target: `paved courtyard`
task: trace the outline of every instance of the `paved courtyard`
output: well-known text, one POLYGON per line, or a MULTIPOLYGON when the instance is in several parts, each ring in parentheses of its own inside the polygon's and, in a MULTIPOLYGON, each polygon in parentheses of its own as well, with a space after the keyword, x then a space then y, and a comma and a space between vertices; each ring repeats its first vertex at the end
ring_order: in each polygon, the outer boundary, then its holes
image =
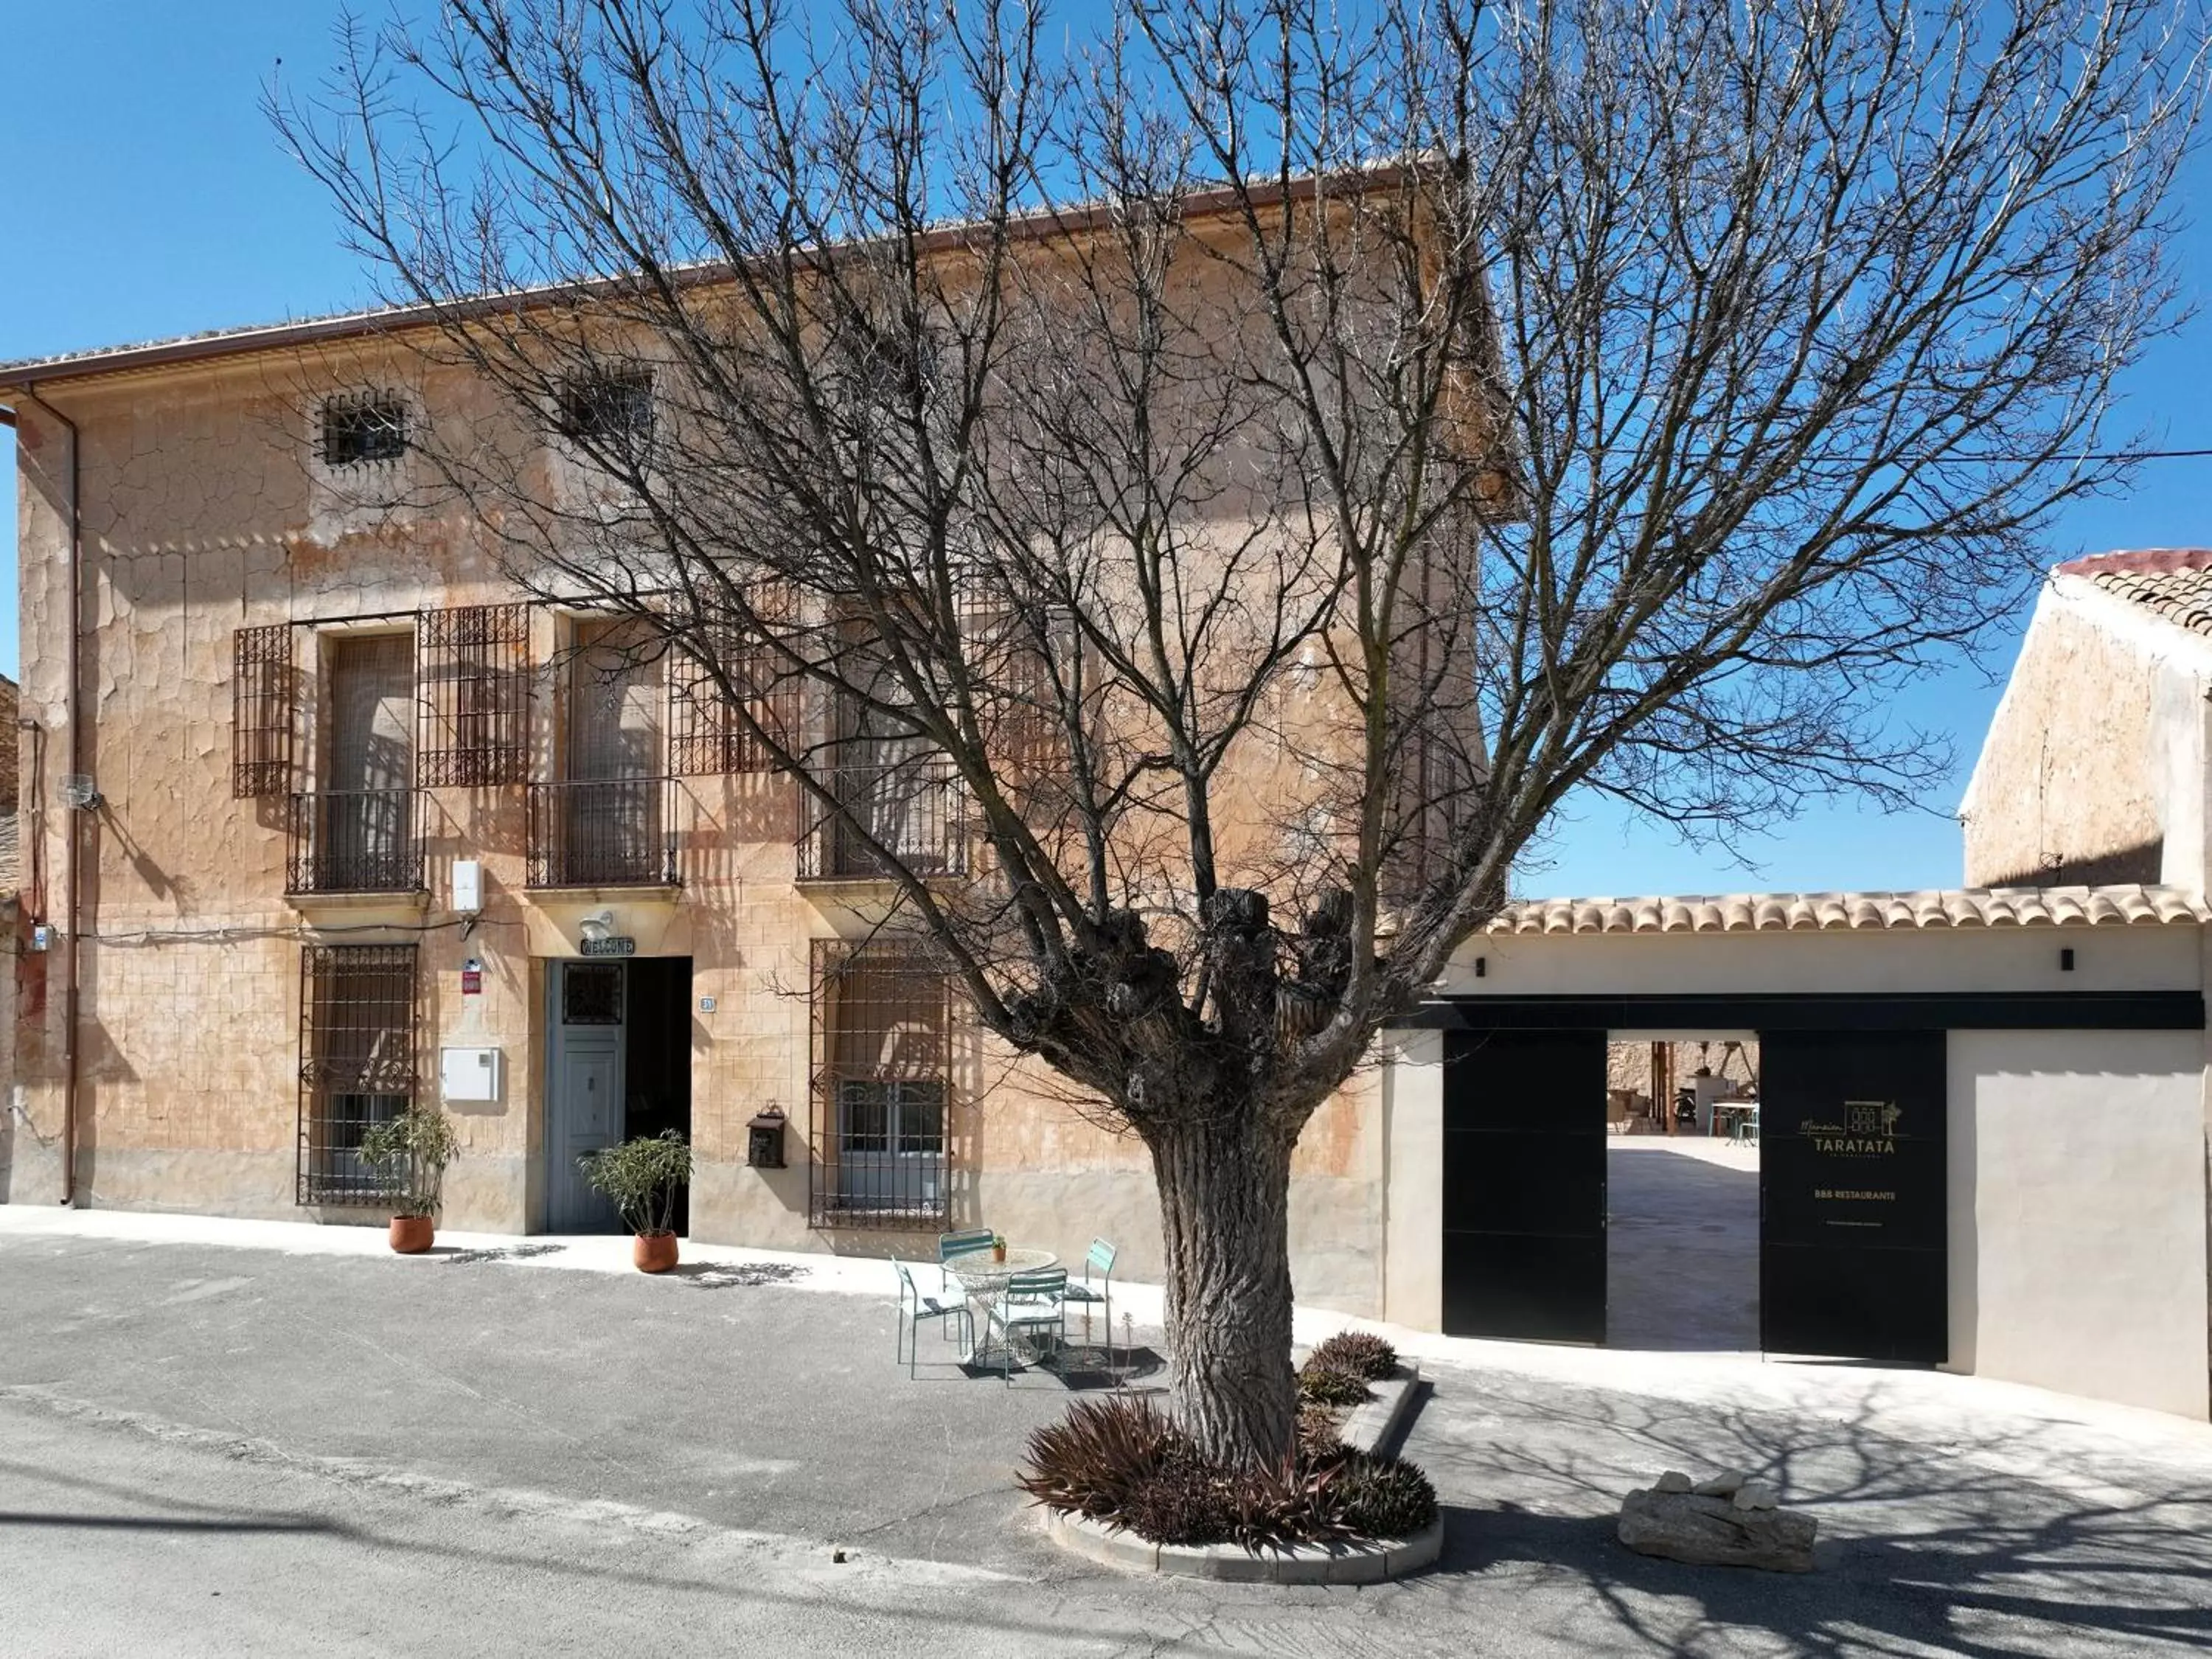
POLYGON ((1711 1137, 1614 1136, 1607 1140, 1607 1345, 1615 1348, 1753 1352, 1759 1346, 1759 1149, 1711 1137))
POLYGON ((193 1224, 154 1243, 112 1219, 0 1210, 0 1643, 9 1656, 518 1654, 1377 1655, 2158 1654, 2212 1647, 2212 1430, 1968 1379, 1706 1354, 1621 1353, 1407 1339, 1435 1385, 1407 1449, 1431 1472, 1449 1508, 1449 1544, 1438 1571, 1396 1585, 1287 1590, 1117 1577, 1052 1550, 1009 1485, 1022 1436, 1068 1399, 1053 1379, 976 1380, 940 1364, 911 1383, 892 1363, 892 1316, 879 1263, 784 1263, 738 1254, 674 1281, 558 1267, 617 1258, 594 1242, 398 1261, 321 1233, 193 1224), (1620 1550, 1607 1519, 1622 1491, 1663 1467, 1755 1468, 1821 1518, 1821 1571, 1797 1579, 1675 1567, 1620 1550), (286 1231, 317 1253, 262 1246, 286 1231))

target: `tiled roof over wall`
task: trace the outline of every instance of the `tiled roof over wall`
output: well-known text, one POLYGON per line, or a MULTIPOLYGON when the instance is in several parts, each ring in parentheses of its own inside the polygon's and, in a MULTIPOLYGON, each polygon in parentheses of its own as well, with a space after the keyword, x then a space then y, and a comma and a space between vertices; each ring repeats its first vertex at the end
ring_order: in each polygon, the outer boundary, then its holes
POLYGON ((1532 900, 1511 903, 1486 926, 1489 933, 1525 935, 1632 934, 1959 929, 1977 927, 2126 926, 2203 922, 2212 918, 2204 901, 2177 887, 2124 885, 1868 892, 1791 893, 1532 900))
POLYGON ((2058 565, 2056 574, 2082 578, 2100 588, 2191 631, 2212 636, 2212 549, 2154 549, 2107 553, 2077 559, 2058 565))

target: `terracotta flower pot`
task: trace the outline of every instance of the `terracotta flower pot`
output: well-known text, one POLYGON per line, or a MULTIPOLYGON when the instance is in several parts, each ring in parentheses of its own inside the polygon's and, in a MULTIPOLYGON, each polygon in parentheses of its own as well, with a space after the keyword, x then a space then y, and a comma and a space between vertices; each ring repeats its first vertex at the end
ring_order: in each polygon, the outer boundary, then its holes
POLYGON ((1006 1247, 1001 1244, 993 1246, 992 1255, 994 1264, 1004 1264, 1006 1255, 1006 1247))
POLYGON ((429 1216, 393 1216, 390 1221, 389 1237, 390 1246, 394 1252, 404 1254, 422 1254, 431 1249, 434 1237, 434 1220, 429 1216))
POLYGON ((635 1267, 644 1273, 665 1273, 674 1267, 678 1261, 678 1243, 677 1236, 672 1233, 635 1234, 633 1240, 633 1257, 635 1267))

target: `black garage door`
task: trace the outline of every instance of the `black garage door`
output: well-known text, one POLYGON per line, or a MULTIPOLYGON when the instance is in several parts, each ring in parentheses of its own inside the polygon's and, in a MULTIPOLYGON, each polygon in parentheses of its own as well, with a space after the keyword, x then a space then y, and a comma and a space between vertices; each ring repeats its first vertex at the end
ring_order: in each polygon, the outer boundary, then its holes
POLYGON ((1790 1031, 1761 1035, 1761 1346, 1771 1352, 1939 1364, 1948 1358, 1945 1033, 1939 1031, 1790 1031))
POLYGON ((1446 1334, 1602 1343, 1606 1320, 1606 1032, 1560 1030, 1443 1034, 1443 1322, 1446 1334))

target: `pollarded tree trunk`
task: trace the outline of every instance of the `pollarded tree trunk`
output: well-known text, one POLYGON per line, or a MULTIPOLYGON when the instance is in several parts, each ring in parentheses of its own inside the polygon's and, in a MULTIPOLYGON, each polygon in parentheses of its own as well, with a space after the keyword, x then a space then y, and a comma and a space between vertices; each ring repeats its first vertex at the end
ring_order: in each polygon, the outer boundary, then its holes
POLYGON ((1281 1464, 1295 1445, 1296 1392, 1291 1362, 1292 1294, 1287 1240, 1288 1167, 1294 1138, 1255 1123, 1249 1109, 1231 1108, 1218 1115, 1200 1113, 1148 1135, 1162 1203, 1170 1380, 1176 1418, 1205 1453, 1225 1464, 1281 1464))

